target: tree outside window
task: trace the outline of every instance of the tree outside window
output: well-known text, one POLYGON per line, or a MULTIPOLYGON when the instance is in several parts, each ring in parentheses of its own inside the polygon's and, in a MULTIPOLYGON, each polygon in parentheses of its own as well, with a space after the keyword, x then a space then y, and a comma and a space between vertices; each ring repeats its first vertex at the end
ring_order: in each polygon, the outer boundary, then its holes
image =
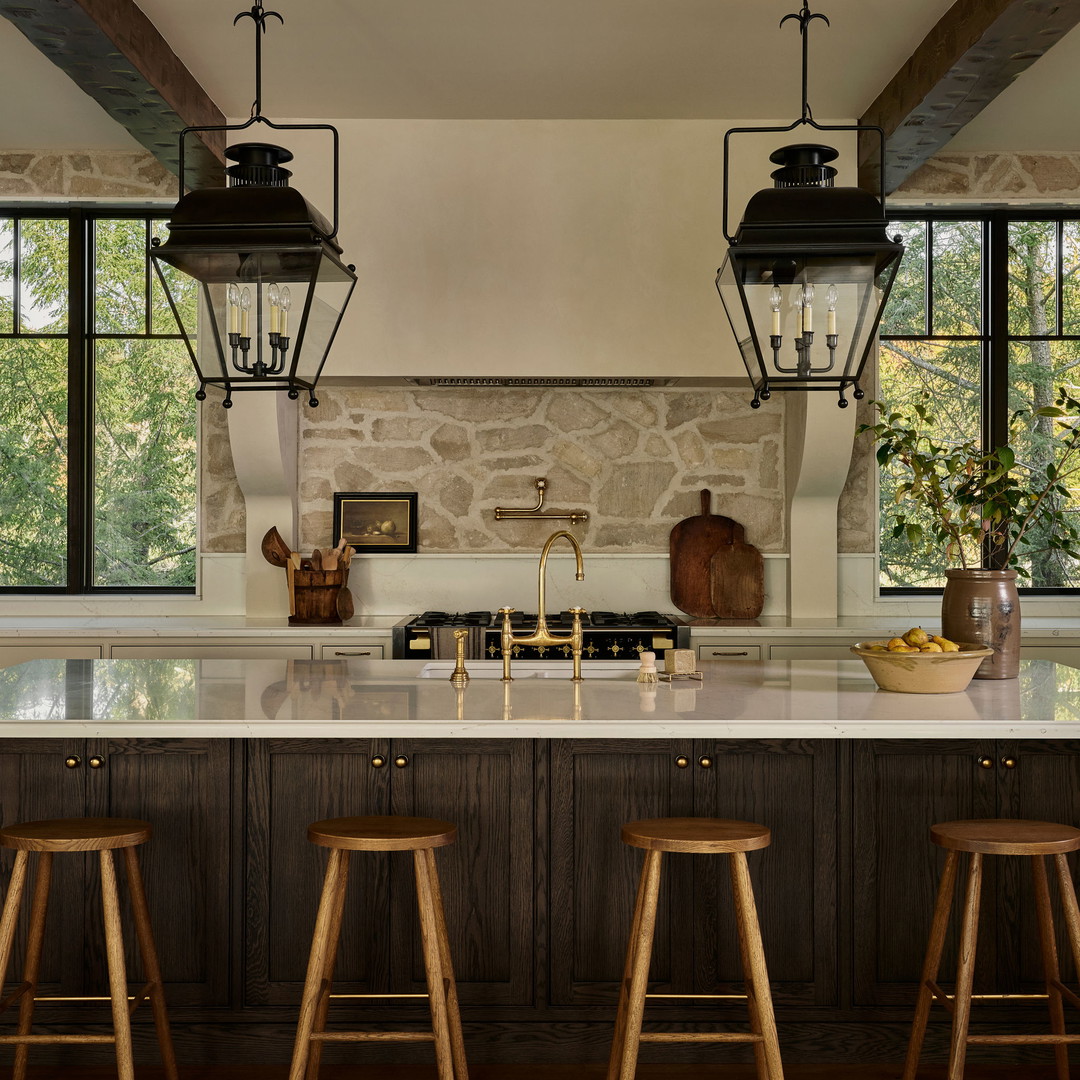
MULTIPOLYGON (((195 379, 169 306, 148 263, 149 237, 166 226, 147 212, 0 210, 0 513, 0 588, 14 591, 69 592, 151 590, 192 591, 195 583, 196 430, 195 379)), ((183 296, 193 311, 196 296, 191 288, 183 296)))
MULTIPOLYGON (((1076 396, 1080 366, 1080 222, 1061 213, 996 211, 978 215, 916 214, 895 221, 889 230, 901 233, 907 250, 882 320, 879 395, 890 407, 902 409, 928 397, 936 419, 936 439, 979 439, 986 450, 1009 444, 1019 461, 1041 475, 1056 458, 1052 419, 1033 416, 1033 411, 1053 404, 1059 386, 1076 396)), ((880 552, 880 585, 884 591, 942 587, 945 559, 929 559, 883 527, 880 552)), ((1067 556, 1056 554, 1031 556, 1025 563, 1030 590, 1056 591, 1080 587, 1080 568, 1067 556)), ((895 500, 900 474, 885 467, 880 478, 880 505, 883 525, 895 500)), ((1067 501, 1066 509, 1080 512, 1079 491, 1067 501)), ((1043 547, 1034 536, 1033 550, 1043 547)))

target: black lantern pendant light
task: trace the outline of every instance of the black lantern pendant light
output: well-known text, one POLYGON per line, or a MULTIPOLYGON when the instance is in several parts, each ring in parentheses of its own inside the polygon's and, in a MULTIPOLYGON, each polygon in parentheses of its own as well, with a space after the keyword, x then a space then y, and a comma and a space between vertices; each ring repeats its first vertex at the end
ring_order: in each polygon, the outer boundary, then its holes
POLYGON ((877 126, 817 124, 807 103, 808 28, 812 20, 829 20, 804 4, 800 12, 784 16, 799 22, 802 41, 802 115, 788 126, 732 128, 724 136, 723 229, 730 248, 715 281, 754 389, 753 408, 779 390, 831 390, 838 393, 840 408, 849 405, 844 393, 849 387, 857 400, 865 395, 859 384, 903 250, 898 238, 888 239, 884 214, 884 131, 877 126), (735 236, 728 234, 729 143, 736 133, 789 132, 803 124, 820 131, 873 131, 879 135, 881 188, 878 197, 858 187, 834 187, 836 170, 828 163, 839 156, 834 148, 816 143, 786 145, 769 156, 780 167, 771 174, 776 186, 753 194, 735 236))
POLYGON ((261 115, 261 40, 268 17, 283 18, 256 1, 250 11, 238 13, 233 23, 251 17, 255 28, 255 98, 250 119, 242 124, 185 128, 180 137, 180 198, 171 216, 167 241, 153 240, 151 256, 185 340, 200 384, 196 397, 204 401, 208 384, 224 388, 224 407, 230 407, 234 390, 286 390, 293 400, 306 390, 311 407, 317 405, 314 388, 356 282, 355 267, 341 262, 342 249, 335 241, 338 228, 338 131, 330 124, 276 124, 261 115), (241 131, 258 122, 276 130, 322 130, 333 134, 333 224, 287 183, 291 173, 282 166, 294 156, 281 146, 256 141, 228 147, 228 187, 184 191, 184 144, 189 132, 241 131), (199 303, 195 302, 189 278, 196 280, 199 303))

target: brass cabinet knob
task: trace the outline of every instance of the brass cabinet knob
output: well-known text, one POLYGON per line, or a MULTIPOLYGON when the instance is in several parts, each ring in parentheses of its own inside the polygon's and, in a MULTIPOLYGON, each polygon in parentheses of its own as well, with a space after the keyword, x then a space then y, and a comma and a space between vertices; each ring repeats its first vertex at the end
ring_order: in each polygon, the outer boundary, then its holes
POLYGON ((690 764, 689 758, 680 755, 675 760, 676 767, 683 769, 687 768, 690 764))
POLYGON ((707 756, 703 756, 698 759, 699 766, 706 769, 711 768, 713 764, 713 759, 707 756))
POLYGON ((977 762, 980 767, 984 769, 991 769, 994 765, 993 759, 986 756, 982 756, 977 759, 977 762))
POLYGON ((1007 769, 1015 769, 1018 763, 1014 758, 1007 756, 1001 758, 1001 764, 1007 769))
POLYGON ((386 764, 386 758, 380 755, 372 756, 371 763, 372 767, 377 768, 381 768, 386 764))
POLYGON ((100 756, 95 756, 88 759, 88 765, 94 769, 99 769, 105 766, 105 758, 100 756))
POLYGON ((81 764, 81 757, 73 754, 65 758, 64 763, 67 768, 72 769, 79 767, 81 764))
POLYGON ((403 754, 394 759, 394 765, 399 768, 405 768, 409 763, 409 758, 403 754))

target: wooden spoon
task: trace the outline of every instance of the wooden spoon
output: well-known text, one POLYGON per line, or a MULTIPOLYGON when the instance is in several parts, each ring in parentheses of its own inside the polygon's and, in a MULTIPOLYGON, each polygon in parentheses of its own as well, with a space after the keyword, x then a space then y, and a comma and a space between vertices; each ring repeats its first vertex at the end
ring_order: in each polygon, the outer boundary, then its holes
POLYGON ((311 566, 313 570, 318 571, 324 570, 321 550, 314 547, 311 558, 311 566))
POLYGON ((275 527, 271 527, 264 536, 261 543, 261 550, 266 561, 273 565, 283 568, 288 564, 291 552, 289 548, 275 527))
POLYGON ((342 586, 337 593, 336 602, 337 613, 343 622, 348 620, 353 617, 355 610, 354 601, 351 592, 347 586, 342 586))

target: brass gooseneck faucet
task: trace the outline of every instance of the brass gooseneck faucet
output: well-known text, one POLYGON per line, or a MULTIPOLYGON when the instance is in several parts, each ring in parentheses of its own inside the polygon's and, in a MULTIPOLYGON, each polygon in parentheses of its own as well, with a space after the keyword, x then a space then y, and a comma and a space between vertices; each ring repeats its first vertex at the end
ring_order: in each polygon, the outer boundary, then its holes
POLYGON ((510 616, 515 608, 500 608, 498 613, 502 616, 501 647, 503 666, 502 682, 512 681, 511 662, 514 645, 529 645, 549 647, 563 645, 570 645, 573 664, 572 682, 582 682, 581 665, 583 638, 581 617, 586 610, 579 607, 569 608, 573 618, 572 629, 570 635, 555 635, 549 631, 546 622, 545 600, 546 596, 546 569, 549 553, 555 541, 565 537, 573 549, 576 557, 576 580, 584 580, 583 556, 579 543, 571 533, 563 529, 552 534, 545 543, 540 555, 538 574, 538 619, 535 631, 515 636, 511 631, 510 616))

